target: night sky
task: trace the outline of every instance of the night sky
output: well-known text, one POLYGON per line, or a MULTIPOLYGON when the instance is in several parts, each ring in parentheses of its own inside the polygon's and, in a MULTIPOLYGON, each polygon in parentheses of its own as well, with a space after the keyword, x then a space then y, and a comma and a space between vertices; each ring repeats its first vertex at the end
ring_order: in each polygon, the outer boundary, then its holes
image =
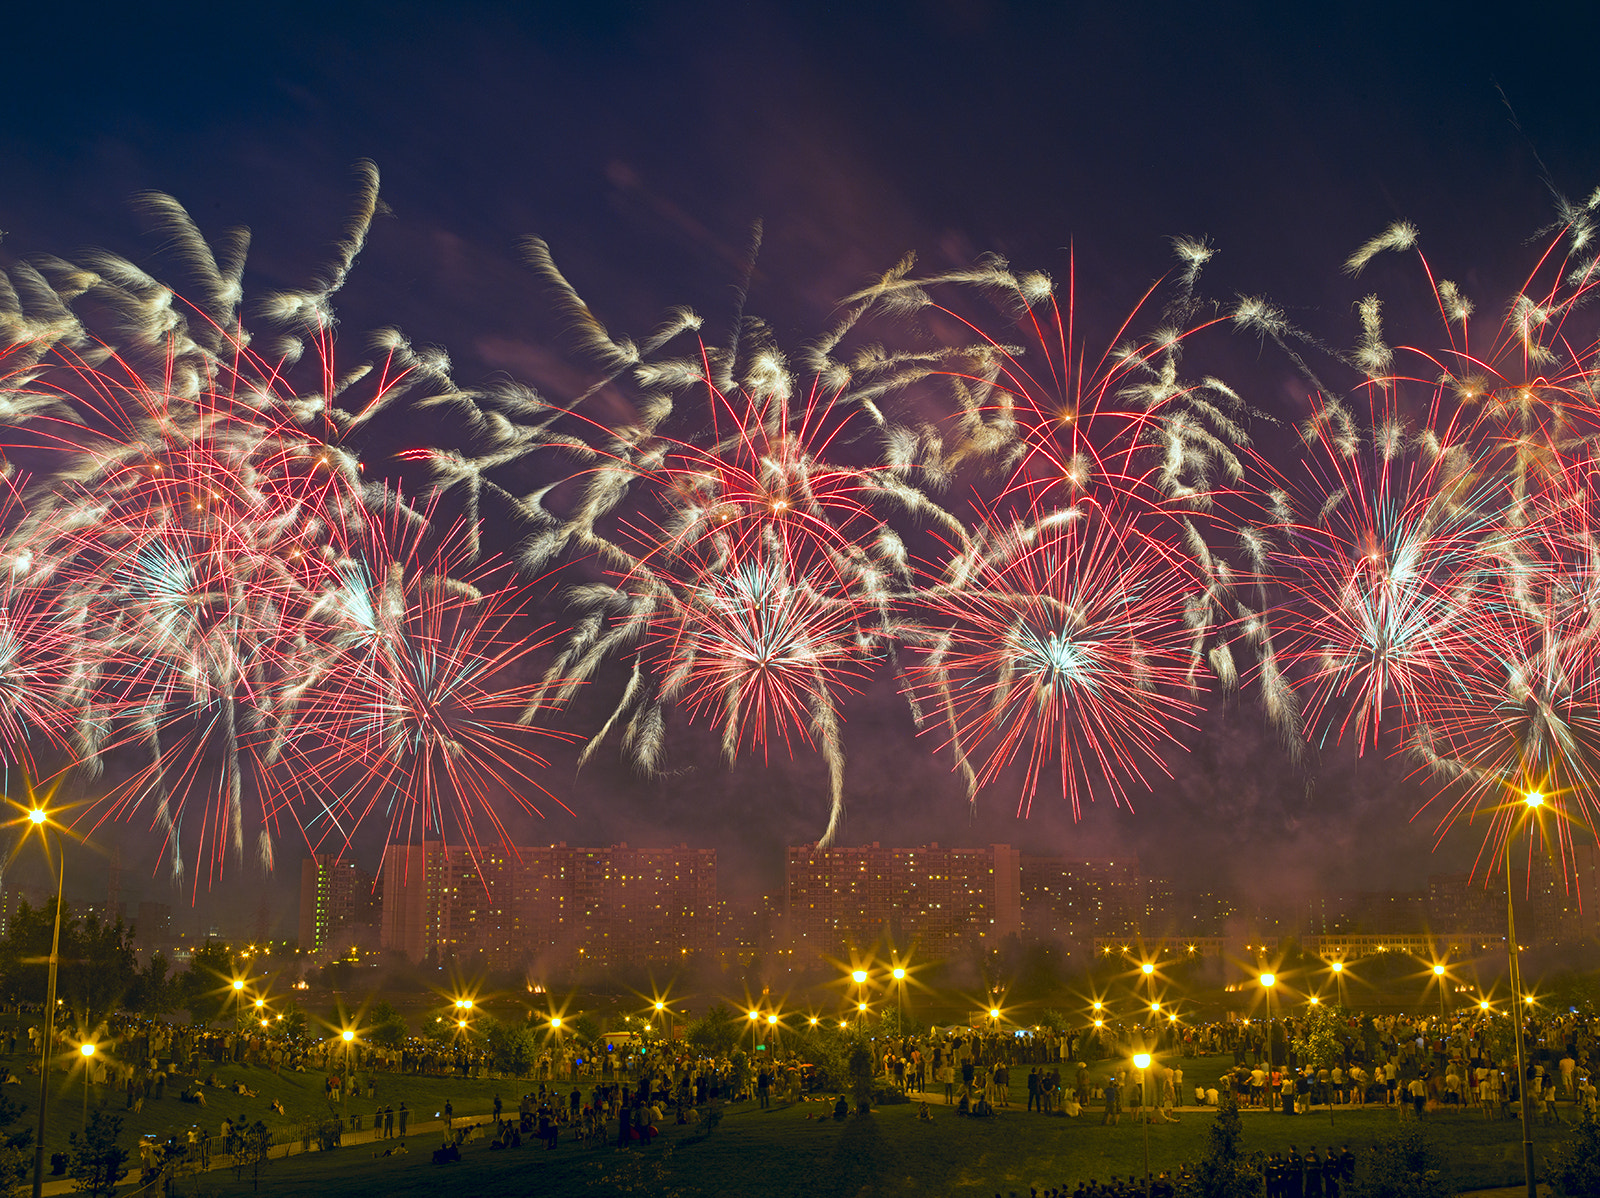
MULTIPOLYGON (((144 236, 129 197, 148 188, 176 194, 208 231, 241 222, 255 231, 247 293, 303 284, 340 228, 359 157, 377 162, 388 208, 337 307, 347 338, 384 324, 447 349, 464 384, 511 376, 558 398, 584 382, 539 282, 518 260, 517 239, 537 234, 615 331, 645 332, 669 304, 687 304, 725 328, 753 220, 766 229, 748 306, 795 346, 824 326, 837 300, 911 250, 931 270, 991 252, 1062 277, 1075 254, 1081 331, 1104 342, 1169 260, 1172 235, 1208 235, 1222 252, 1205 275, 1209 294, 1265 293, 1334 343, 1354 338, 1353 302, 1372 288, 1423 304, 1411 270, 1383 264, 1357 283, 1339 270, 1350 250, 1397 218, 1416 222, 1431 261, 1491 309, 1509 297, 1533 262, 1532 236, 1552 218, 1551 189, 1583 197, 1600 181, 1600 93, 1590 85, 1595 28, 1497 9, 1343 6, 1323 19, 1283 6, 1223 19, 1211 6, 1017 5, 954 0, 921 4, 468 6, 451 13, 398 4, 222 11, 99 5, 7 16, 9 114, 0 131, 0 256, 106 247, 158 268, 160 247, 144 236)), ((1042 794, 1028 823, 1015 820, 1015 789, 992 787, 970 821, 961 788, 883 684, 846 706, 849 819, 843 842, 1014 843, 1031 852, 1138 853, 1152 872, 1283 895, 1320 886, 1417 888, 1477 845, 1465 832, 1430 862, 1432 819, 1409 821, 1428 793, 1406 763, 1328 746, 1310 776, 1290 766, 1249 695, 1215 703, 1134 814, 1099 802, 1076 827, 1062 803, 1042 794)), ((784 845, 814 838, 826 820, 826 771, 814 755, 750 757, 728 772, 709 737, 682 734, 669 777, 647 785, 606 752, 575 779, 568 756, 545 779, 578 813, 518 829, 541 841, 715 844, 729 890, 777 890, 784 845)), ((1253 405, 1288 419, 1304 414, 1305 388, 1286 363, 1241 340, 1232 378, 1253 405)), ((123 851, 133 890, 156 857, 132 832, 123 851)), ((295 853, 285 845, 275 889, 298 882, 295 853)))

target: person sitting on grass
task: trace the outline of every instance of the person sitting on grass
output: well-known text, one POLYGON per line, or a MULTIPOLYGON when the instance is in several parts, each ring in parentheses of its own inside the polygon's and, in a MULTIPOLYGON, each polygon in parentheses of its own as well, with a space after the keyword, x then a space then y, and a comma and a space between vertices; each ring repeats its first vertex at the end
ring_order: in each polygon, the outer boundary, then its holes
POLYGON ((924 1100, 919 1102, 916 1117, 919 1121, 932 1121, 932 1116, 927 1102, 924 1100))
POLYGON ((846 1098, 841 1094, 834 1104, 833 1113, 833 1117, 835 1121, 842 1121, 847 1118, 848 1112, 848 1104, 846 1098))
POLYGON ((460 1149, 452 1142, 446 1141, 432 1153, 432 1164, 445 1164, 461 1161, 460 1149))

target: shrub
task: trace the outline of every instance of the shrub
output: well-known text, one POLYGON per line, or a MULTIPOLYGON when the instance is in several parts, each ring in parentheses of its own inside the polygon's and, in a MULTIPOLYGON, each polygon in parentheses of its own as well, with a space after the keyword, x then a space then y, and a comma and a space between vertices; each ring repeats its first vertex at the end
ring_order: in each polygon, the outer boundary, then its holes
POLYGON ((1560 1198, 1577 1198, 1600 1193, 1600 1127, 1591 1111, 1585 1111, 1583 1119, 1575 1128, 1573 1134, 1554 1149, 1546 1159, 1547 1179, 1560 1198))

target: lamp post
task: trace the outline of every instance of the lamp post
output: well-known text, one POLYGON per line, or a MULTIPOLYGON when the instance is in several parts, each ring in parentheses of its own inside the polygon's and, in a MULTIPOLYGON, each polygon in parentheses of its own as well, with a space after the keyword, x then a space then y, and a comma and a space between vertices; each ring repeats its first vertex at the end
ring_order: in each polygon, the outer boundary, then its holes
POLYGON ((1140 1074, 1141 1096, 1141 1121, 1143 1128, 1144 1173, 1145 1177, 1143 1193, 1148 1196, 1150 1192, 1150 1177, 1148 1133, 1150 1114, 1146 1084, 1146 1072, 1151 1063, 1151 1056, 1147 1053, 1138 1053, 1133 1058, 1133 1062, 1140 1074))
MULTIPOLYGON (((774 1014, 769 1014, 767 1018, 768 1028, 768 1032, 774 1046, 777 1041, 777 1033, 779 1021, 778 1015, 774 1014)), ((769 1056, 772 1054, 769 1050, 769 1056)))
POLYGON ((1272 1000, 1273 988, 1277 979, 1273 973, 1263 972, 1258 979, 1266 992, 1267 1004, 1267 1020, 1266 1033, 1268 1041, 1269 1059, 1269 1071, 1275 1068, 1275 1046, 1273 1036, 1273 1025, 1272 1000))
POLYGON ((864 997, 864 987, 869 975, 866 970, 857 968, 849 974, 857 987, 858 1027, 860 1022, 860 1015, 864 1013, 866 1009, 864 997))
POLYGON ((83 1058, 84 1077, 83 1082, 83 1102, 82 1131, 86 1135, 87 1121, 87 1114, 90 1080, 90 1072, 93 1058, 96 1052, 96 1045, 91 1042, 85 1042, 80 1047, 80 1052, 83 1058))
POLYGON ((341 1090, 343 1110, 343 1115, 348 1116, 348 1097, 350 1085, 351 1059, 351 1052, 355 1038, 355 1033, 353 1029, 346 1028, 341 1033, 344 1049, 344 1075, 341 1090))
POLYGON ((1154 975, 1155 967, 1152 962, 1147 961, 1141 964, 1141 970, 1145 977, 1147 984, 1147 991, 1148 1001, 1153 1004, 1155 1003, 1154 986, 1154 975))
POLYGON ((671 1014, 664 1001, 658 1000, 653 1004, 658 1020, 662 1023, 664 1036, 669 1041, 673 1040, 671 1018, 671 1014))
MULTIPOLYGON (((1507 830, 1505 860, 1505 878, 1507 890, 1507 917, 1511 998, 1521 1120, 1525 1177, 1528 1198, 1537 1198, 1531 1124, 1531 1104, 1528 1092, 1523 1040, 1523 1019, 1518 946, 1515 930, 1511 866, 1513 827, 1507 830)), ((1543 804, 1543 795, 1535 789, 1524 796, 1525 816, 1532 816, 1543 804)))
POLYGON ((1440 1011, 1441 1023, 1445 1017, 1445 999, 1446 969, 1445 965, 1436 963, 1432 966, 1432 971, 1437 981, 1439 988, 1440 1011))
POLYGON ((748 1011, 749 1026, 751 1033, 751 1061, 753 1065, 756 1042, 756 1029, 760 1016, 758 1011, 753 1008, 748 1011))
MULTIPOLYGON (((64 851, 61 851, 58 869, 57 900, 51 951, 49 959, 46 1008, 41 1047, 40 1086, 32 1194, 34 1198, 41 1198, 44 1178, 46 1114, 50 1061, 53 1045, 58 972, 61 913, 64 897, 64 851)), ((49 816, 45 810, 36 806, 28 813, 29 822, 39 831, 48 851, 48 842, 45 836, 49 816)))
POLYGON ((895 982, 896 998, 896 1034, 903 1037, 904 1035, 902 1005, 903 982, 906 976, 906 970, 901 966, 896 965, 892 970, 892 976, 895 982))

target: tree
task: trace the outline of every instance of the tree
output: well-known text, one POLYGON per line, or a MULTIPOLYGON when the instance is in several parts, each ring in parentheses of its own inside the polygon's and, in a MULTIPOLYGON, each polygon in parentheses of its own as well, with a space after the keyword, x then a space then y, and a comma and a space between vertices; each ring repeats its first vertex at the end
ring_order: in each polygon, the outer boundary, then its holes
POLYGON ((92 1112, 84 1133, 73 1131, 69 1138, 67 1173, 78 1192, 90 1195, 94 1198, 109 1198, 128 1171, 124 1166, 129 1154, 117 1144, 122 1122, 120 1117, 109 1115, 102 1106, 92 1112))
POLYGON ((857 1041, 852 1047, 849 1053, 847 1066, 857 1113, 863 1115, 869 1113, 873 1096, 873 1056, 865 1042, 857 1041))
POLYGON ((691 1022, 685 1033, 685 1039, 690 1046, 706 1056, 719 1057, 729 1056, 739 1039, 741 1029, 733 1011, 726 1004, 717 1003, 703 1016, 691 1022))
POLYGON ((232 954, 227 945, 219 940, 209 940, 194 950, 188 970, 177 978, 177 1004, 187 1010, 192 1020, 203 1025, 220 1020, 232 1009, 237 1000, 231 986, 235 970, 232 954))
POLYGON ((1559 1198, 1577 1198, 1600 1193, 1600 1127, 1591 1111, 1586 1110, 1583 1118, 1570 1137, 1562 1142, 1548 1155, 1546 1172, 1547 1177, 1559 1198))
POLYGON ((496 1070, 521 1077, 531 1068, 538 1055, 539 1043, 534 1031, 526 1023, 512 1024, 485 1016, 480 1022, 479 1027, 496 1070))
POLYGON ((1365 1166, 1347 1192, 1353 1198, 1447 1198, 1450 1192, 1441 1180, 1440 1162, 1437 1154, 1420 1128, 1413 1125, 1370 1146, 1364 1154, 1365 1166))
POLYGON ((165 955, 158 951, 153 954, 144 968, 138 972, 124 1001, 126 1009, 147 1017, 156 1017, 171 1011, 176 1002, 175 977, 170 976, 170 965, 165 955))
POLYGON ((389 1003, 380 1001, 372 1006, 367 1013, 367 1025, 362 1035, 369 1043, 385 1049, 397 1050, 403 1046, 408 1034, 407 1024, 397 1010, 389 1003))
POLYGON ((1329 1069, 1343 1061, 1341 1011, 1328 1004, 1319 1004, 1308 1008, 1297 1024, 1292 1044, 1301 1064, 1318 1069, 1329 1069))
POLYGON ((1207 1154, 1198 1167, 1197 1175, 1202 1198, 1255 1198, 1263 1192, 1263 1178, 1243 1157, 1240 1149, 1242 1123, 1234 1097, 1229 1093, 1222 1098, 1220 1107, 1209 1131, 1209 1145, 1207 1154))
MULTIPOLYGON (((72 913, 70 905, 62 904, 58 962, 57 996, 90 1027, 101 1024, 135 987, 138 975, 135 952, 123 923, 103 923, 94 915, 83 921, 72 913)), ((36 909, 23 900, 10 922, 7 936, 0 943, 0 972, 6 991, 14 998, 42 1004, 47 994, 50 950, 55 931, 56 906, 53 900, 36 909)))
POLYGON ((263 1121, 257 1120, 254 1124, 239 1131, 235 1155, 236 1177, 244 1170, 248 1170, 252 1179, 253 1189, 258 1191, 260 1175, 269 1159, 273 1141, 272 1132, 263 1121))
POLYGON ((598 1043, 601 1035, 600 1029, 593 1017, 587 1014, 580 1014, 563 1025, 570 1030, 572 1038, 585 1047, 589 1047, 598 1043))
MULTIPOLYGON (((0 1134, 0 1193, 11 1193, 31 1171, 33 1133, 30 1128, 19 1131, 0 1134)), ((23 1113, 23 1107, 7 1098, 0 1097, 0 1128, 10 1127, 23 1113)))

